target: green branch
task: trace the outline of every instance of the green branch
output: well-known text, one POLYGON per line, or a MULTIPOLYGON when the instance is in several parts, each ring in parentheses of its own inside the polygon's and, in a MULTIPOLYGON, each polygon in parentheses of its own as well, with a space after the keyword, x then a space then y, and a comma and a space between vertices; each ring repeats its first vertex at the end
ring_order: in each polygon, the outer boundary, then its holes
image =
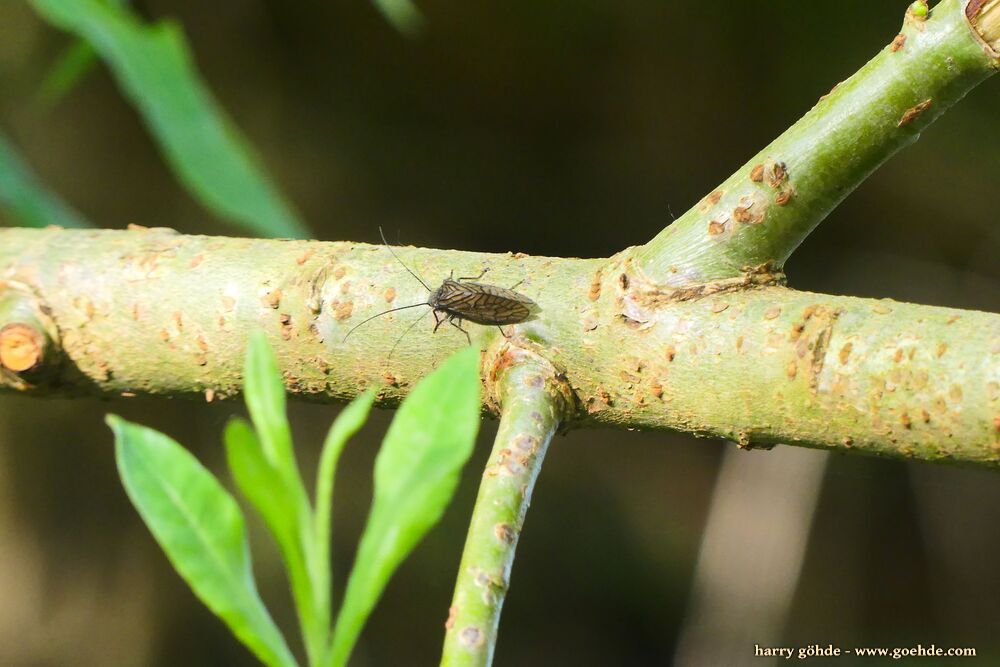
MULTIPOLYGON (((725 284, 688 292, 637 290, 625 273, 627 259, 579 260, 398 248, 400 257, 434 283, 448 274, 476 275, 486 267, 497 285, 525 282, 517 289, 540 304, 536 319, 509 328, 519 346, 534 342, 546 348, 545 356, 565 374, 576 395, 575 426, 669 429, 757 444, 780 442, 901 457, 998 465, 1000 434, 993 421, 1000 413, 1000 316, 988 313, 801 292, 777 286, 725 284)), ((57 326, 64 363, 26 390, 36 396, 75 394, 231 397, 242 387, 242 355, 250 330, 264 328, 279 358, 289 392, 310 400, 348 399, 372 384, 385 386, 378 399, 384 405, 395 405, 426 372, 467 341, 449 326, 433 334, 429 316, 389 352, 418 312, 406 311, 373 320, 344 341, 349 327, 388 307, 425 302, 428 294, 378 245, 187 236, 162 230, 130 231, 0 229, 0 277, 27 285, 57 326)), ((487 370, 506 341, 495 327, 468 325, 475 345, 488 350, 487 370)))
POLYGON ((534 486, 549 443, 559 425, 567 405, 566 394, 555 372, 542 357, 512 346, 504 346, 499 355, 499 378, 496 382, 497 398, 502 406, 500 424, 488 465, 482 479, 459 570, 452 604, 450 608, 441 664, 450 667, 488 666, 492 662, 501 610, 509 584, 514 555, 534 486))
POLYGON ((943 0, 928 15, 910 9, 900 33, 869 63, 818 101, 811 111, 693 207, 635 253, 635 278, 671 287, 703 283, 781 267, 794 250, 831 210, 887 159, 919 137, 921 131, 980 82, 996 71, 997 61, 969 25, 960 0, 943 0))
MULTIPOLYGON (((434 281, 451 271, 474 276, 487 267, 495 284, 515 284, 542 307, 537 317, 514 328, 519 341, 544 345, 549 361, 564 368, 577 397, 576 423, 671 429, 738 440, 746 445, 784 442, 897 456, 995 465, 998 459, 1000 375, 996 315, 797 292, 781 288, 780 264, 823 215, 867 174, 994 68, 993 53, 970 26, 967 15, 988 42, 996 39, 996 4, 943 1, 929 15, 918 1, 908 13, 905 29, 883 52, 726 183, 723 188, 643 247, 605 260, 573 260, 400 248, 402 258, 434 281)), ((255 241, 182 236, 168 230, 124 233, 54 230, 0 230, 0 277, 28 284, 58 325, 65 364, 44 381, 26 383, 34 394, 69 393, 231 396, 241 387, 240 358, 247 331, 262 325, 279 351, 289 391, 312 399, 351 398, 369 384, 387 385, 379 400, 395 404, 419 377, 464 341, 458 332, 417 326, 389 354, 411 320, 408 311, 374 320, 344 342, 349 327, 386 308, 421 303, 428 296, 380 247, 341 243, 255 241)), ((503 342, 494 328, 472 327, 475 344, 492 352, 503 342)))

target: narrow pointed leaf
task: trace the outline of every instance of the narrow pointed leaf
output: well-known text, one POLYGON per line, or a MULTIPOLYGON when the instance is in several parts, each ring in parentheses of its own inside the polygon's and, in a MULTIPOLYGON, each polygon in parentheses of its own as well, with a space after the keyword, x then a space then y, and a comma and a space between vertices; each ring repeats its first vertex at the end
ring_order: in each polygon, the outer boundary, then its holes
POLYGON ((338 667, 346 663, 362 628, 393 572, 426 533, 440 518, 455 490, 460 470, 471 454, 480 419, 479 350, 469 347, 457 353, 417 385, 398 410, 376 460, 373 503, 337 621, 327 663, 338 667))
POLYGON ((322 653, 327 638, 329 615, 324 616, 316 598, 321 592, 311 579, 308 560, 313 541, 309 532, 312 528, 310 507, 281 473, 268 460, 255 433, 248 423, 241 419, 233 419, 227 425, 224 438, 228 464, 238 488, 261 516, 276 542, 281 553, 298 613, 304 642, 310 655, 322 653))
POLYGON ((322 578, 320 589, 326 595, 322 602, 329 620, 330 611, 331 578, 331 518, 334 484, 337 464, 341 453, 346 443, 363 425, 367 419, 376 393, 370 388, 358 397, 342 410, 332 424, 324 442, 317 473, 315 523, 314 533, 317 552, 316 560, 319 565, 322 578))
MULTIPOLYGON (((317 561, 312 509, 295 457, 290 427, 287 417, 285 387, 274 353, 263 330, 256 330, 251 334, 246 353, 244 373, 244 397, 255 431, 251 446, 237 450, 227 445, 233 473, 243 492, 263 516, 277 539, 284 558, 310 661, 318 658, 328 640, 329 615, 323 604, 327 595, 320 590, 324 585, 321 563, 317 561), (241 462, 253 465, 260 473, 267 476, 267 490, 260 490, 260 484, 244 477, 248 469, 238 466, 241 462), (275 498, 262 497, 266 493, 274 494, 275 498), (275 501, 280 510, 274 510, 275 501)), ((245 436, 241 439, 250 442, 245 436)))
POLYGON ((95 0, 29 0, 41 16, 52 24, 86 39, 111 70, 122 90, 141 114, 166 159, 181 182, 202 205, 225 220, 264 235, 306 237, 306 229, 262 169, 244 138, 228 118, 195 71, 191 52, 178 25, 168 22, 146 25, 129 9, 95 0))
POLYGON ((290 427, 287 419, 285 387, 275 357, 264 332, 258 329, 251 334, 247 350, 244 371, 244 398, 253 423, 262 444, 264 453, 270 463, 286 475, 297 474, 290 427))
POLYGON ((174 567, 195 593, 261 661, 270 666, 290 667, 297 664, 259 596, 253 578, 243 517, 234 499, 194 457, 176 442, 163 434, 109 414, 107 421, 116 437, 116 458, 120 474, 129 497, 174 567))

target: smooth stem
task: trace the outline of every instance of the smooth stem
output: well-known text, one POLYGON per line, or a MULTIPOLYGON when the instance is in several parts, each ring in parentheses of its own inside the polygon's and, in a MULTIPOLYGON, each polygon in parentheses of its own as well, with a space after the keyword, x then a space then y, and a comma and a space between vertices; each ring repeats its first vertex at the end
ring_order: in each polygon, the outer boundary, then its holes
MULTIPOLYGON (((943 0, 928 13, 908 11, 901 31, 863 68, 822 97, 808 113, 702 200, 635 253, 637 280, 672 287, 702 283, 780 268, 793 251, 828 213, 886 160, 919 137, 921 131, 980 82, 996 71, 997 64, 971 29, 960 0, 943 0)), ((822 57, 827 45, 814 42, 816 53, 802 57, 822 57)))
POLYGON ((522 356, 500 378, 497 387, 502 406, 500 425, 489 462, 484 473, 475 506, 458 574, 452 605, 449 610, 441 665, 452 667, 483 666, 492 664, 501 609, 508 588, 512 563, 533 488, 548 445, 560 422, 564 400, 547 365, 539 360, 522 356))

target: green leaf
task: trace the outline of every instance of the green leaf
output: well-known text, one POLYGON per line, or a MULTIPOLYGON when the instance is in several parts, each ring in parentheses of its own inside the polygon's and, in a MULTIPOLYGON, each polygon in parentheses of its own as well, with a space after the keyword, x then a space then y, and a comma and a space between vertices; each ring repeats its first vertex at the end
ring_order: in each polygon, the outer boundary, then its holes
POLYGON ((244 373, 244 398, 253 423, 260 438, 267 460, 286 475, 298 477, 293 448, 290 427, 287 420, 285 387, 275 356, 264 332, 258 328, 251 333, 246 354, 244 373))
POLYGON ((408 36, 412 37, 418 34, 423 30, 425 23, 424 17, 411 0, 372 0, 386 20, 400 32, 408 36))
MULTIPOLYGON (((49 70, 42 82, 40 96, 43 103, 49 106, 55 105, 79 83, 85 75, 92 71, 99 61, 96 53, 87 41, 77 38, 69 46, 49 70)), ((102 0, 106 4, 111 2, 120 7, 127 6, 127 0, 102 0)))
POLYGON ((86 74, 90 72, 99 61, 97 55, 89 43, 81 39, 76 39, 64 52, 48 72, 41 85, 41 99, 47 106, 52 106, 59 102, 86 74))
POLYGON ((0 133, 0 202, 18 224, 30 227, 43 227, 49 225, 56 225, 64 227, 91 227, 90 223, 66 204, 56 195, 40 184, 30 169, 17 154, 13 146, 0 133))
POLYGON ((424 535, 440 518, 455 490, 460 470, 471 454, 480 420, 479 350, 469 346, 457 353, 418 384, 403 402, 392 423, 376 460, 373 504, 348 583, 326 664, 338 667, 346 663, 363 626, 393 572, 424 535))
POLYGON ((323 601, 329 619, 331 587, 331 517, 334 483, 337 464, 341 453, 348 439, 354 435, 363 425, 367 419, 375 396, 374 390, 368 389, 342 410, 331 426, 325 439, 317 473, 316 487, 315 542, 317 553, 316 559, 320 566, 323 579, 319 586, 321 593, 325 592, 326 597, 323 601))
POLYGON ((170 22, 145 25, 128 9, 92 0, 29 0, 41 16, 54 25, 85 38, 111 69, 122 90, 140 112, 174 172, 191 194, 216 215, 242 227, 267 235, 306 237, 306 229, 259 165, 245 140, 224 113, 193 67, 193 58, 179 26, 170 22))
POLYGON ((154 430, 131 423, 109 414, 105 420, 115 433, 117 465, 127 493, 143 519, 175 568, 196 594, 263 663, 273 666, 295 666, 296 662, 258 595, 252 573, 243 517, 234 499, 192 455, 172 439, 154 430))
POLYGON ((260 514, 279 547, 286 570, 299 617, 304 641, 312 664, 313 657, 323 651, 327 636, 329 620, 329 609, 324 616, 316 596, 321 594, 318 583, 312 579, 309 559, 314 551, 311 530, 311 511, 307 500, 294 482, 289 480, 268 459, 254 431, 246 421, 236 418, 227 423, 224 439, 229 468, 241 492, 260 514))
POLYGON ((322 603, 330 594, 319 591, 324 582, 323 565, 317 558, 320 554, 315 547, 312 512, 305 487, 296 462, 286 410, 285 388, 276 359, 264 332, 258 329, 252 332, 247 349, 244 374, 244 396, 256 433, 251 446, 230 447, 227 437, 227 449, 233 474, 243 493, 263 516, 281 549, 300 620, 307 650, 311 660, 322 652, 328 636, 329 606, 322 603), (254 476, 265 475, 260 482, 250 476, 252 471, 254 476), (243 455, 233 459, 233 452, 243 455), (276 501, 280 510, 272 506, 276 501))

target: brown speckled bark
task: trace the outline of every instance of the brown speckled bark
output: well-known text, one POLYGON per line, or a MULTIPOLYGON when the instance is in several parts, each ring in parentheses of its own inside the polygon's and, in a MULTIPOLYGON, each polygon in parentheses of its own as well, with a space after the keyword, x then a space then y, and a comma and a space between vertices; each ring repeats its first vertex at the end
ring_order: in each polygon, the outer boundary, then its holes
MULTIPOLYGON (((626 253, 609 260, 562 259, 399 248, 401 257, 434 284, 454 269, 458 275, 475 275, 488 266, 493 283, 518 287, 542 308, 534 320, 512 327, 514 344, 542 349, 576 392, 575 426, 606 425, 627 428, 665 428, 736 440, 750 446, 781 442, 906 457, 995 465, 1000 459, 1000 316, 979 312, 798 292, 775 284, 725 281, 694 292, 663 292, 628 278, 626 253)), ((375 320, 342 341, 348 328, 386 307, 422 302, 427 294, 382 247, 359 244, 258 240, 186 236, 167 231, 101 231, 0 229, 0 279, 27 285, 51 315, 65 357, 56 374, 24 390, 37 394, 143 394, 227 397, 239 392, 245 338, 252 327, 264 327, 277 351, 290 393, 317 400, 348 399, 374 382, 385 385, 380 401, 394 405, 425 372, 465 342, 464 334, 446 326, 432 335, 433 319, 416 308, 375 320), (425 317, 398 345, 390 359, 389 351, 414 317, 425 317)), ((495 328, 467 325, 475 343, 485 349, 484 376, 488 384, 506 358, 497 351, 507 342, 495 328)))

